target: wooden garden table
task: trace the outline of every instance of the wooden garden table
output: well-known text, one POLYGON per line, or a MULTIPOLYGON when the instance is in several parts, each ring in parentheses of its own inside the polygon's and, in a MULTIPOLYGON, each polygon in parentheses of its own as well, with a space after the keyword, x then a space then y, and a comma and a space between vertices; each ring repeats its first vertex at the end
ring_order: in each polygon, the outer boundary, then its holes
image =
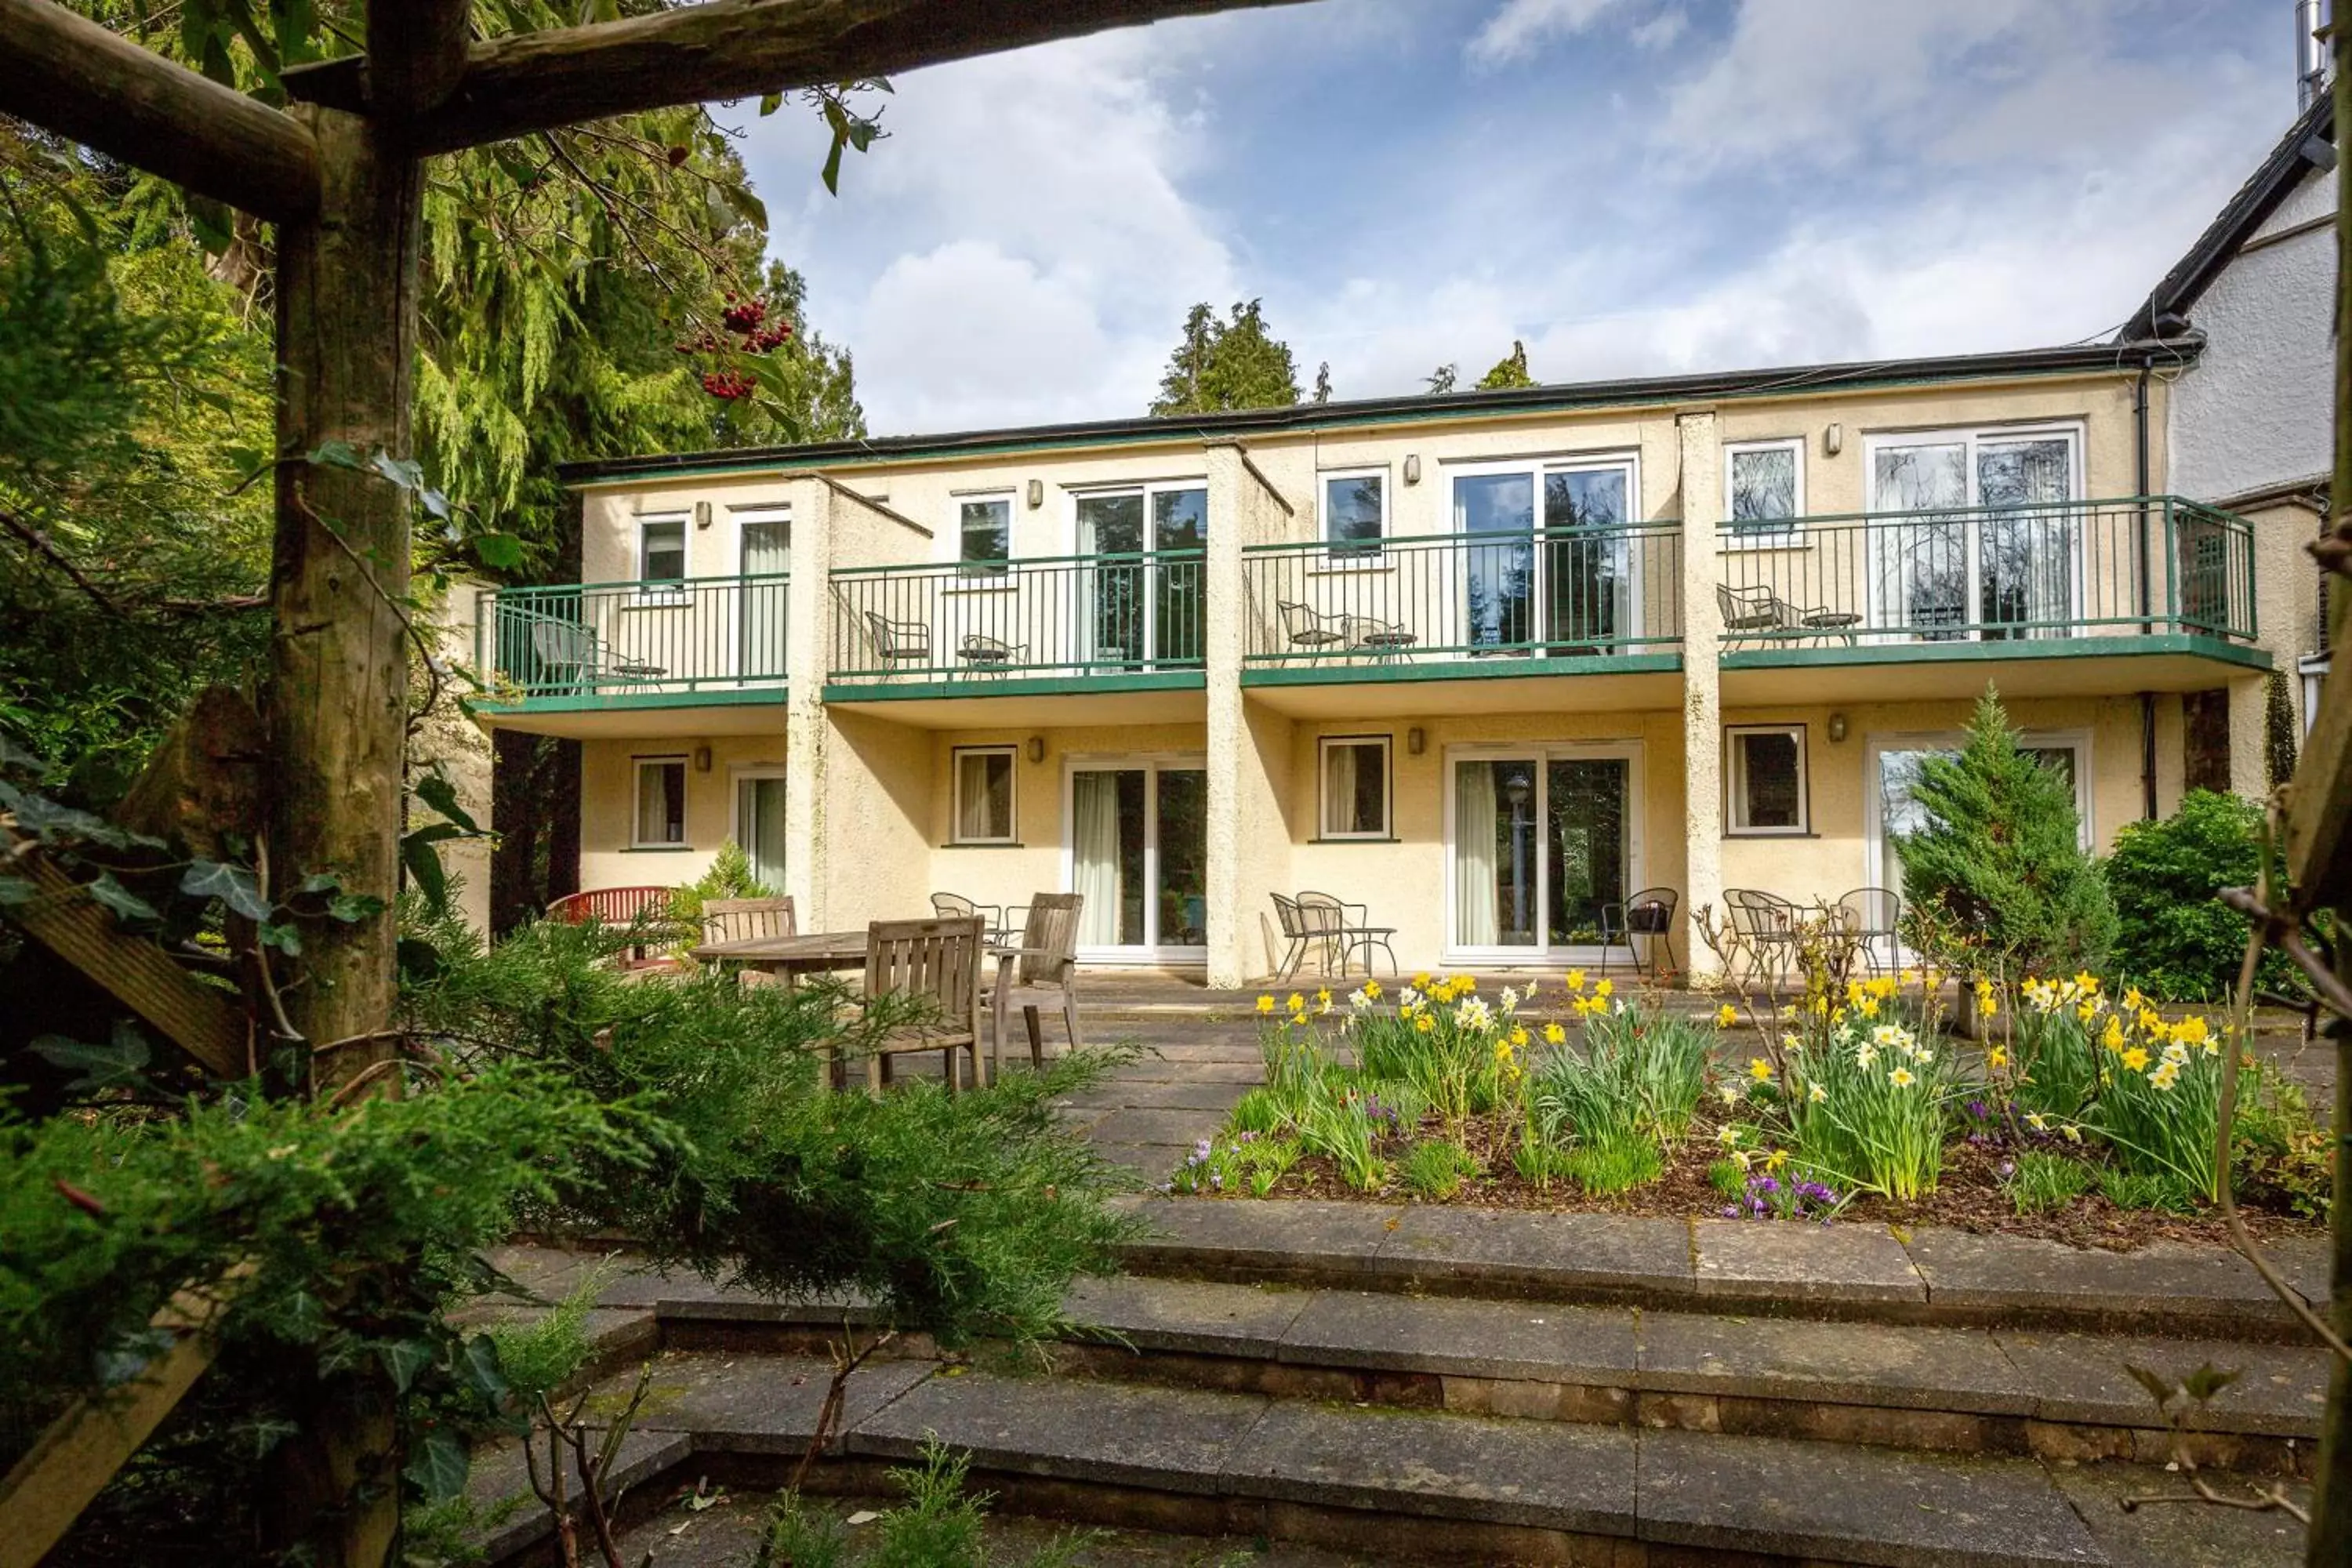
POLYGON ((800 974, 864 970, 868 944, 867 931, 861 930, 803 934, 787 937, 760 937, 707 943, 691 950, 693 958, 703 963, 730 963, 772 973, 787 981, 800 974))

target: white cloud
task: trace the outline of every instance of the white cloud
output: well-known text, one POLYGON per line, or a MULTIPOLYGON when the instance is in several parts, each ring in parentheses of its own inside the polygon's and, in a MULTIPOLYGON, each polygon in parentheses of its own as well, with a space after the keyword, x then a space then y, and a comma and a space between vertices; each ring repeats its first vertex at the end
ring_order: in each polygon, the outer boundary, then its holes
POLYGON ((1630 28, 1628 37, 1638 47, 1652 51, 1664 50, 1683 36, 1688 26, 1688 15, 1680 7, 1675 5, 1630 28))
POLYGON ((1468 42, 1466 53, 1474 62, 1486 65, 1500 64, 1526 56, 1554 37, 1580 34, 1618 4, 1620 0, 1507 0, 1468 42))

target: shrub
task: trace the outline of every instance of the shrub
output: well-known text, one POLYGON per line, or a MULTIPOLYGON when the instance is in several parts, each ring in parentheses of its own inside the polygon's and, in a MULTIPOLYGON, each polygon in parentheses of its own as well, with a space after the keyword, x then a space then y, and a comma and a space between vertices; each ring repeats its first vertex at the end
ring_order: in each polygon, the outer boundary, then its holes
POLYGON ((2130 1209, 2177 1211, 2189 1207, 2187 1193, 2179 1182, 2161 1174, 2133 1172, 2117 1167, 2103 1167, 2097 1173, 2097 1184, 2102 1195, 2117 1207, 2130 1209))
POLYGON ((2001 1184, 2020 1216, 2063 1207, 2092 1189, 2097 1173, 2080 1160, 2044 1152, 2021 1152, 2001 1184))
POLYGON ((704 940, 704 909, 709 900, 775 897, 777 891, 758 881, 752 874, 746 852, 730 837, 720 845, 709 869, 694 882, 675 889, 671 893, 669 917, 682 931, 680 951, 688 950, 704 940))
POLYGON ((1458 1143, 1449 1140, 1434 1139, 1420 1142, 1412 1147, 1402 1164, 1402 1176, 1406 1186, 1417 1195, 1440 1202, 1457 1194, 1465 1179, 1478 1173, 1478 1162, 1458 1143))
POLYGON ((1994 691, 1989 687, 1971 721, 1965 746, 1957 756, 1927 758, 1912 795, 1927 817, 1924 826, 1896 839, 1908 899, 1929 908, 1970 947, 1965 964, 1979 972, 1992 966, 2006 973, 2062 972, 2097 964, 2114 946, 2116 910, 2097 866, 2081 847, 2073 785, 2020 745, 1994 691))
MULTIPOLYGON (((2119 829, 2105 869, 2119 919, 2115 961, 2124 978, 2167 999, 2208 1001, 2224 998, 2235 985, 2247 937, 2247 921, 2217 900, 2221 889, 2254 885, 2260 880, 2262 810, 2256 804, 2232 795, 2193 790, 2168 819, 2129 823, 2119 829)), ((2292 988, 2292 965, 2281 953, 2271 953, 2257 979, 2274 992, 2292 988)))

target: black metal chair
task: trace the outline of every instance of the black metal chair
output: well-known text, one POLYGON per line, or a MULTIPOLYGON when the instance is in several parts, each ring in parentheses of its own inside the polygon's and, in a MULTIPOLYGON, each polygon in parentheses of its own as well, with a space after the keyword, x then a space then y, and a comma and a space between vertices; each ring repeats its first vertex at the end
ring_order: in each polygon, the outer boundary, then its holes
POLYGON ((1654 982, 1675 963, 1671 931, 1679 897, 1675 889, 1658 887, 1641 889, 1623 901, 1602 904, 1600 916, 1602 973, 1607 973, 1611 949, 1622 947, 1636 974, 1643 973, 1643 959, 1635 940, 1647 937, 1649 947, 1648 974, 1654 982), (1662 942, 1664 947, 1664 964, 1659 962, 1658 950, 1662 942))
POLYGON ((877 655, 886 668, 929 665, 931 659, 930 628, 923 622, 892 620, 873 610, 866 613, 869 635, 877 655))
POLYGON ((1342 619, 1338 616, 1327 616, 1303 603, 1278 600, 1276 606, 1286 639, 1292 649, 1311 654, 1328 648, 1344 641, 1344 633, 1336 623, 1342 619))
POLYGON ((1371 926, 1367 905, 1345 903, 1331 895, 1306 890, 1297 895, 1297 904, 1310 926, 1327 926, 1340 956, 1340 974, 1345 977, 1352 952, 1360 949, 1365 953, 1366 975, 1373 974, 1372 953, 1375 947, 1388 955, 1392 974, 1399 972, 1391 942, 1397 929, 1371 926))

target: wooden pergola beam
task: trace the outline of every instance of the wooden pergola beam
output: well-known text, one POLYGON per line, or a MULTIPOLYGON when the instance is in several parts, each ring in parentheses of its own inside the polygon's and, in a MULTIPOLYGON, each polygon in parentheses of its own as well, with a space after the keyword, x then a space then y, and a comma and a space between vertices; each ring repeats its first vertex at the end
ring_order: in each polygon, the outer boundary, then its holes
POLYGON ((456 91, 467 69, 470 42, 470 0, 406 0, 401 4, 371 5, 367 16, 368 58, 366 90, 370 110, 390 121, 407 121, 440 107, 456 91))
POLYGON ((307 130, 284 114, 163 58, 49 0, 0 0, 0 110, 268 221, 306 217, 318 207, 320 182, 317 149, 307 130))
MULTIPOLYGON (((626 20, 504 36, 471 47, 463 79, 441 108, 417 117, 403 132, 404 142, 420 153, 444 153, 584 121, 680 104, 739 99, 881 75, 1115 28, 1228 10, 1302 3, 1298 0, 742 0, 663 11, 626 20)), ((365 58, 352 57, 289 70, 284 79, 290 95, 361 114, 370 110, 365 58)))

